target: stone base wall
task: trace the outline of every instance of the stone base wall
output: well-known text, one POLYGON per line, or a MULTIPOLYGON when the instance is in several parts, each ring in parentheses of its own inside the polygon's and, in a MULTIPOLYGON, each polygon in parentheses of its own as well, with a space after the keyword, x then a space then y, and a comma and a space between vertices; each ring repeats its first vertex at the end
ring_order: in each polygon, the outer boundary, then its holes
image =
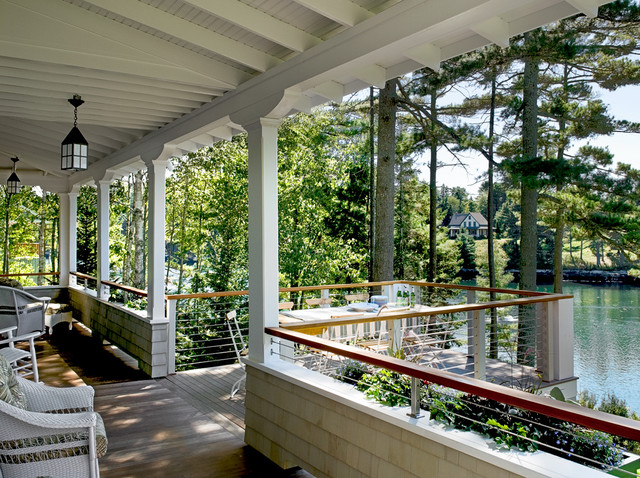
POLYGON ((450 430, 425 418, 415 419, 407 416, 408 408, 385 407, 367 400, 352 387, 316 373, 280 361, 266 365, 247 362, 245 436, 245 442, 284 468, 299 466, 318 478, 337 477, 411 477, 474 478, 557 477, 578 476, 582 478, 607 476, 600 472, 542 452, 532 453, 496 450, 492 442, 475 433, 450 430))
POLYGON ((167 376, 168 366, 167 342, 168 336, 168 321, 150 321, 146 315, 146 311, 133 311, 97 298, 89 293, 79 288, 68 287, 69 296, 74 318, 80 321, 92 330, 92 334, 99 340, 104 339, 118 347, 129 355, 137 359, 141 370, 153 378, 167 376))

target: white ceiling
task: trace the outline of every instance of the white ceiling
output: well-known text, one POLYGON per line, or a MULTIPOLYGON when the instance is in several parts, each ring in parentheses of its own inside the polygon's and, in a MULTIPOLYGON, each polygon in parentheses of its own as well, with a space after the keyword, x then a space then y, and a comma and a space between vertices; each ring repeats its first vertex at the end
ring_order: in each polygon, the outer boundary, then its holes
POLYGON ((382 86, 387 79, 427 66, 436 68, 439 62, 492 42, 504 44, 509 37, 578 12, 593 15, 605 0, 0 0, 0 179, 4 181, 12 164, 10 157, 19 156, 18 171, 23 184, 40 184, 52 191, 68 190, 71 184, 86 182, 105 174, 105 170, 123 172, 140 167, 139 157, 142 152, 170 144, 178 154, 242 132, 242 119, 279 103, 287 111, 303 110, 330 100, 340 101, 343 96, 371 85, 382 86), (86 103, 78 109, 78 125, 90 146, 90 170, 72 174, 60 171, 60 143, 73 125, 73 108, 66 100, 79 93, 86 103))

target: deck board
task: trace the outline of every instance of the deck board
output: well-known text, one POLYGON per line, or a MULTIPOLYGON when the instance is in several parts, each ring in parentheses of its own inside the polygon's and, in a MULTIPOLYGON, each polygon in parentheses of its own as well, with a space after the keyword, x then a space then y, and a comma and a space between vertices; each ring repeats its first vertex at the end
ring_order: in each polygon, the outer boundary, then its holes
POLYGON ((244 443, 244 388, 233 399, 229 398, 231 386, 244 372, 239 365, 182 372, 165 379, 140 379, 139 371, 120 366, 115 371, 110 357, 105 355, 105 351, 88 343, 82 331, 74 330, 67 336, 61 336, 52 343, 42 339, 37 343, 41 381, 50 386, 79 386, 89 382, 96 390, 95 407, 103 418, 109 442, 107 454, 99 460, 101 478, 170 477, 174 478, 245 477, 288 477, 309 475, 283 470, 244 443), (91 368, 81 365, 82 360, 93 363, 91 368), (71 365, 64 360, 69 358, 71 365))

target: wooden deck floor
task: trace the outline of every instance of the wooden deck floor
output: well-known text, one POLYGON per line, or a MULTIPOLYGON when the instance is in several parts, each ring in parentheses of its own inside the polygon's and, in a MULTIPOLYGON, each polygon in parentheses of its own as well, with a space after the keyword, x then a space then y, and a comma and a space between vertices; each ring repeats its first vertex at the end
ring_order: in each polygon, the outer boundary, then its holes
POLYGON ((232 385, 243 373, 239 365, 179 373, 168 378, 139 380, 140 372, 129 366, 117 365, 118 371, 114 374, 113 354, 105 353, 101 347, 84 341, 84 331, 75 329, 69 335, 38 342, 39 368, 42 382, 54 386, 77 386, 89 382, 96 390, 95 409, 103 416, 109 442, 107 455, 100 460, 101 478, 150 477, 194 478, 223 477, 280 477, 311 476, 300 470, 283 470, 244 443, 244 390, 230 400, 229 395, 232 385), (94 364, 90 367, 78 368, 67 364, 83 360, 94 364), (85 378, 83 371, 91 372, 85 378), (79 349, 82 357, 76 356, 79 349))

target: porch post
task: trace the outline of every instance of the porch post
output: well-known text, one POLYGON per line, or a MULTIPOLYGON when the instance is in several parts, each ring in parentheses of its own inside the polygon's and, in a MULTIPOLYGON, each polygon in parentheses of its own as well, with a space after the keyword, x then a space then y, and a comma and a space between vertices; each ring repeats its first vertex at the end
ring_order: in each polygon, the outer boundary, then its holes
POLYGON ((59 217, 59 282, 61 286, 67 286, 75 283, 75 277, 71 276, 69 272, 75 272, 77 268, 77 207, 78 187, 74 186, 70 192, 64 193, 59 193, 60 204, 59 217))
POLYGON ((97 277, 98 281, 97 288, 97 295, 99 299, 108 299, 109 293, 109 286, 103 285, 103 281, 108 281, 110 277, 109 248, 109 228, 110 224, 109 193, 110 186, 112 179, 112 175, 106 175, 101 179, 96 179, 97 193, 97 277))
POLYGON ((271 350, 276 350, 271 345, 269 336, 264 333, 264 327, 278 327, 278 181, 277 142, 278 128, 281 120, 262 118, 253 123, 245 126, 248 136, 249 238, 249 359, 258 362, 265 362, 271 355, 271 350))
POLYGON ((149 207, 148 216, 148 240, 147 275, 147 315, 152 320, 166 321, 165 306, 165 291, 164 276, 165 254, 165 219, 166 197, 166 170, 170 162, 171 152, 164 149, 159 152, 142 158, 147 166, 148 174, 148 203, 149 207))

